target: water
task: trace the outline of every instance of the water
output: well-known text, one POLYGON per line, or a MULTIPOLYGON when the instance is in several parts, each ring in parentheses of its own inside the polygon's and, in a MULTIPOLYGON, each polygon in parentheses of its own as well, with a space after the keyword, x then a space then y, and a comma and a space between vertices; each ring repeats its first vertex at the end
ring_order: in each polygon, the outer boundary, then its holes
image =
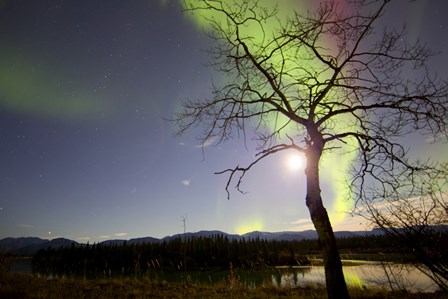
MULTIPOLYGON (((359 261, 355 263, 352 261, 350 266, 344 266, 343 270, 346 282, 348 286, 362 289, 375 287, 384 288, 391 290, 406 290, 412 292, 433 292, 439 289, 437 285, 429 278, 413 266, 401 264, 384 264, 371 262, 359 261)), ((302 287, 313 285, 325 285, 325 276, 323 266, 301 266, 299 267, 279 267, 267 269, 254 270, 240 269, 234 269, 233 274, 235 280, 248 287, 253 288, 269 285, 285 288, 302 287)), ((171 282, 180 282, 188 280, 193 282, 208 283, 216 283, 229 280, 230 276, 230 271, 217 270, 215 271, 203 271, 187 272, 165 273, 152 272, 148 274, 149 278, 159 280, 171 282)))
POLYGON ((28 257, 26 258, 20 258, 14 261, 10 267, 9 271, 15 273, 22 273, 31 274, 32 272, 31 266, 32 260, 33 259, 28 257))
MULTIPOLYGON (((405 289, 411 292, 433 292, 439 289, 437 285, 428 277, 411 265, 396 264, 366 263, 361 263, 357 265, 344 266, 343 270, 345 279, 348 286, 364 289, 365 288, 377 287, 384 288, 391 290, 400 290, 405 289)), ((279 287, 301 287, 318 284, 325 285, 325 276, 323 266, 311 266, 298 269, 289 269, 281 274, 272 276, 272 285, 279 287)))
MULTIPOLYGON (((234 269, 232 275, 229 270, 215 270, 167 272, 159 271, 151 271, 141 275, 155 281, 179 282, 183 282, 187 281, 213 284, 228 281, 231 276, 236 281, 248 287, 253 288, 270 285, 284 288, 303 287, 311 285, 325 285, 325 276, 323 266, 299 266, 297 267, 280 267, 254 270, 252 269, 234 269)), ((396 290, 405 289, 412 292, 433 292, 439 289, 437 285, 429 278, 413 266, 400 264, 383 264, 378 262, 358 261, 350 261, 350 265, 344 266, 343 270, 346 282, 348 286, 362 289, 376 287, 385 288, 391 290, 396 290)), ((31 259, 22 259, 13 264, 10 271, 13 272, 31 273, 31 259)), ((112 275, 105 273, 95 275, 96 278, 125 278, 118 275, 112 275)))

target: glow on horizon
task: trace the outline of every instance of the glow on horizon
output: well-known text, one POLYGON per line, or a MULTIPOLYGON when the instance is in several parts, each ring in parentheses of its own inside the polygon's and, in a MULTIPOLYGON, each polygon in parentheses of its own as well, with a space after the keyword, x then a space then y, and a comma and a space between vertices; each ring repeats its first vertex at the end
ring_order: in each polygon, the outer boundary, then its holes
POLYGON ((248 219, 250 220, 244 220, 239 223, 235 228, 235 232, 240 235, 244 235, 243 234, 255 231, 261 231, 263 230, 263 226, 262 221, 258 219, 253 219, 255 220, 248 219))

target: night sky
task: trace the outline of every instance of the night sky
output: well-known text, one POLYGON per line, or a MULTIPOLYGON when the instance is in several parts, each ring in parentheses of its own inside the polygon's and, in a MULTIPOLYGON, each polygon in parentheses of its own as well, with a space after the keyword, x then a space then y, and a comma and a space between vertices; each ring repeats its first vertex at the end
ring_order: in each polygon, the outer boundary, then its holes
MULTIPOLYGON (((255 230, 273 231, 310 229, 311 225, 305 203, 305 177, 302 168, 294 170, 288 167, 288 153, 271 157, 253 169, 247 176, 242 188, 249 193, 242 195, 232 189, 230 201, 224 189, 228 177, 213 172, 251 162, 256 146, 241 139, 216 146, 201 146, 195 137, 200 132, 193 130, 181 137, 174 137, 175 125, 168 121, 179 108, 182 100, 211 96, 211 78, 219 78, 207 65, 209 58, 205 51, 212 43, 193 19, 183 14, 177 1, 141 0, 0 0, 0 238, 28 236, 47 238, 65 237, 82 242, 119 238, 127 239, 146 236, 161 237, 183 232, 182 218, 186 219, 186 231, 220 230, 230 233, 243 233, 255 230)), ((400 0, 390 6, 381 25, 400 26, 404 20, 407 24, 409 40, 420 39, 441 54, 431 60, 430 67, 446 80, 448 72, 448 1, 400 0)), ((331 172, 322 172, 323 197, 334 221, 334 230, 358 230, 367 228, 359 220, 334 211, 337 188, 334 182, 340 168, 334 166, 331 172)), ((405 141, 412 155, 447 161, 447 144, 431 145, 425 137, 413 136, 405 141)), ((285 1, 291 8, 305 10, 309 1, 285 1)))

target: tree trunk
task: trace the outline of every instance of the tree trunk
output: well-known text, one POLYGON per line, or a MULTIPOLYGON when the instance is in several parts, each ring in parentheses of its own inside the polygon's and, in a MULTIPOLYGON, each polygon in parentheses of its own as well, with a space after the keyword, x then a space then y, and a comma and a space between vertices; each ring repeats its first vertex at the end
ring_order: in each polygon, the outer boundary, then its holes
POLYGON ((338 251, 334 234, 327 212, 322 203, 321 193, 319 179, 319 162, 322 152, 323 144, 319 142, 312 142, 306 152, 307 160, 307 166, 305 171, 307 180, 307 187, 306 204, 308 208, 314 225, 318 235, 323 256, 327 293, 329 299, 344 299, 349 298, 349 296, 342 269, 342 263, 338 251))

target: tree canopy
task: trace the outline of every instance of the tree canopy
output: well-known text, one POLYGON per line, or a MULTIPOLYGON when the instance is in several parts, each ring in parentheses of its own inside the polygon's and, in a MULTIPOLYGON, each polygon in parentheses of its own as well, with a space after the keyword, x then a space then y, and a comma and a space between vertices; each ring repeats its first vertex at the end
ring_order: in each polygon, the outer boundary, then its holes
POLYGON ((307 179, 306 203, 322 244, 329 298, 339 293, 339 298, 348 297, 345 291, 335 285, 343 284, 338 278, 343 272, 329 270, 341 268, 331 225, 320 196, 319 165, 322 155, 348 153, 353 157, 353 176, 350 181, 352 201, 362 201, 375 195, 386 196, 402 182, 397 179, 405 174, 412 179, 416 173, 438 173, 434 165, 408 159, 406 148, 400 142, 400 138, 415 132, 430 135, 435 141, 447 138, 448 84, 427 69, 427 61, 434 53, 422 43, 406 43, 406 31, 393 28, 377 28, 378 23, 391 1, 350 1, 351 9, 343 9, 341 1, 320 1, 316 11, 305 13, 297 11, 288 18, 280 18, 279 9, 262 1, 244 0, 239 1, 205 0, 184 2, 187 13, 200 15, 211 30, 207 31, 214 41, 214 46, 209 52, 213 65, 224 77, 223 84, 214 84, 212 98, 184 101, 183 109, 176 117, 180 134, 192 127, 199 126, 203 129, 201 137, 204 143, 212 138, 221 143, 238 135, 253 137, 260 144, 256 157, 250 164, 227 169, 220 172, 229 175, 226 191, 234 183, 238 190, 247 171, 266 157, 277 152, 292 149, 304 153, 307 159, 306 175, 307 179))

